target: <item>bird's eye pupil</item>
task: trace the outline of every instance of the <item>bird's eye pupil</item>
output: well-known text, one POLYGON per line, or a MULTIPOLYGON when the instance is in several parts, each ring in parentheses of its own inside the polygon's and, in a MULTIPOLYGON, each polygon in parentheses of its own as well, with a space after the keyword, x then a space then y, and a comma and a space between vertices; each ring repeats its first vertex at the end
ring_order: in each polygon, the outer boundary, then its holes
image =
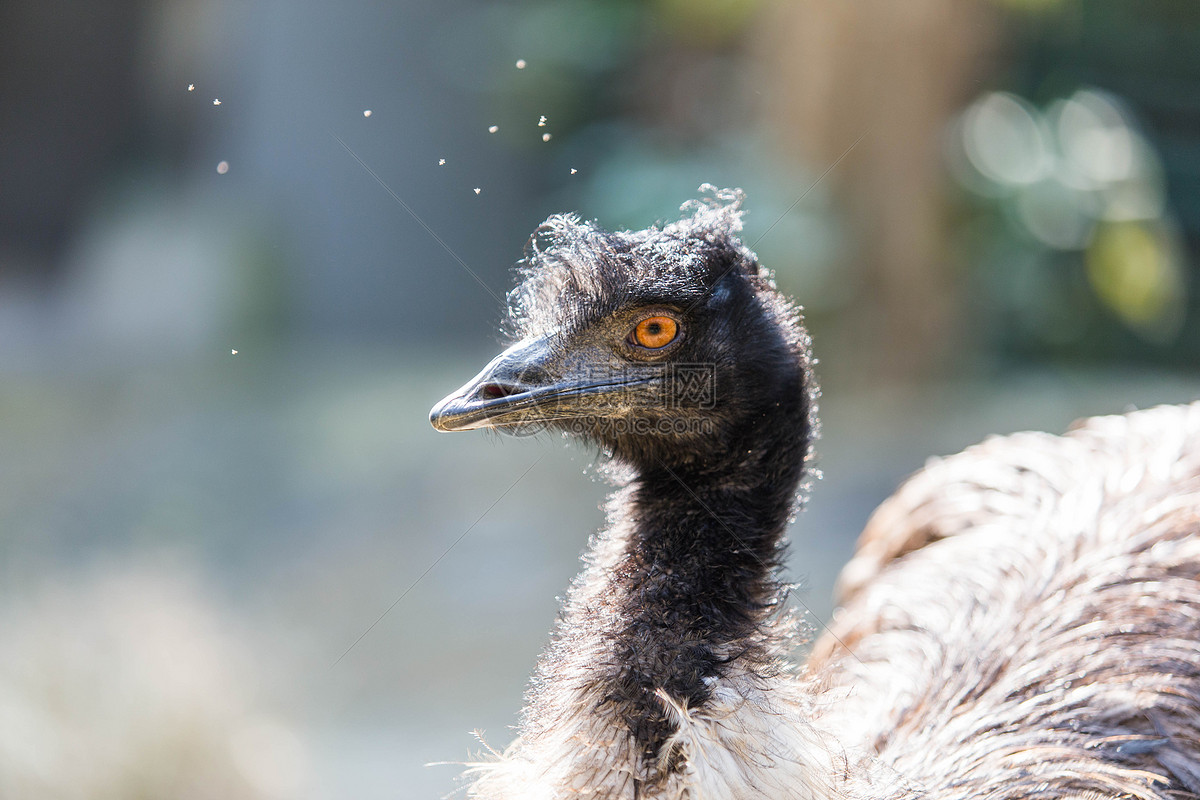
POLYGON ((661 331, 662 327, 660 323, 652 322, 647 327, 647 331, 652 335, 658 335, 661 331))

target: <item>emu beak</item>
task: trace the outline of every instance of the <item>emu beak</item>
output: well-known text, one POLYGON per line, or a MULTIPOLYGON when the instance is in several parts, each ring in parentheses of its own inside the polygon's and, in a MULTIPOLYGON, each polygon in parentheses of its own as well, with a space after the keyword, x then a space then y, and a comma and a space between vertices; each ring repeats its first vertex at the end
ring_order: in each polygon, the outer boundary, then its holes
POLYGON ((556 419, 585 417, 590 414, 605 416, 620 408, 630 407, 629 388, 654 383, 657 377, 634 370, 598 367, 598 352, 584 347, 569 357, 556 352, 547 336, 517 343, 496 357, 468 383, 439 402, 430 412, 430 421, 434 428, 444 432, 485 428, 515 428, 546 423, 556 419))
POLYGON ((436 404, 430 412, 430 422, 436 430, 447 432, 518 423, 528 416, 538 405, 538 397, 554 385, 546 386, 543 376, 549 348, 545 337, 518 343, 508 348, 485 366, 482 371, 463 386, 436 404))

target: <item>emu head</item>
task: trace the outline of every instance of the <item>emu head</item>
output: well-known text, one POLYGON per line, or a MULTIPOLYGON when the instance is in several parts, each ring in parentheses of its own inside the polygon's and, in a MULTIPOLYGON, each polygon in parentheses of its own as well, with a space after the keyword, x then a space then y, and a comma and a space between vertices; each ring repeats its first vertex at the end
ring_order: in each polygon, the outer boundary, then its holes
POLYGON ((771 278, 737 237, 741 227, 741 191, 714 191, 715 198, 684 205, 686 217, 668 225, 637 231, 608 232, 573 215, 553 215, 535 231, 519 269, 521 281, 509 296, 507 328, 514 342, 468 383, 436 405, 429 416, 434 427, 442 431, 488 428, 525 432, 551 428, 584 438, 634 467, 660 462, 683 466, 723 461, 755 425, 777 422, 782 412, 808 426, 808 341, 795 309, 776 292, 771 278))

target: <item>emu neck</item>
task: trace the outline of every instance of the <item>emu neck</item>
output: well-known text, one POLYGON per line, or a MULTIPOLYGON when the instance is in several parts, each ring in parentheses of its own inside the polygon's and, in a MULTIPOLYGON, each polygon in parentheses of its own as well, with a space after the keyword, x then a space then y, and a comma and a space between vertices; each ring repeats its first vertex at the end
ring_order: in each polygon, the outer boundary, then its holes
POLYGON ((798 463, 793 470, 772 462, 774 453, 749 451, 744 462, 719 469, 661 465, 643 471, 630 487, 629 505, 620 511, 631 520, 623 556, 629 571, 612 576, 612 591, 633 601, 624 611, 628 618, 674 626, 685 624, 691 634, 715 649, 752 635, 777 602, 779 587, 776 577, 783 535, 792 509, 800 474, 798 463))
POLYGON ((772 674, 779 669, 784 633, 774 614, 783 595, 777 576, 783 534, 793 509, 808 444, 808 420, 799 392, 792 403, 776 404, 727 442, 724 460, 647 464, 609 500, 610 527, 595 538, 587 558, 589 566, 574 584, 553 645, 543 659, 526 719, 526 736, 552 735, 550 728, 571 715, 590 714, 607 733, 596 734, 600 739, 628 741, 633 775, 661 775, 674 767, 664 745, 677 730, 677 719, 666 706, 702 710, 723 678, 772 674))
POLYGON ((789 418, 783 427, 767 416, 745 430, 729 449, 730 456, 717 463, 673 464, 662 462, 643 468, 624 494, 613 497, 614 530, 625 528, 620 570, 608 575, 613 598, 622 600, 621 616, 646 632, 644 641, 635 644, 650 650, 670 648, 674 631, 685 641, 686 653, 672 653, 675 670, 655 676, 668 682, 662 688, 690 704, 702 701, 705 695, 695 678, 718 676, 737 661, 750 662, 767 656, 772 644, 763 627, 781 599, 778 571, 785 529, 793 512, 807 444, 807 426, 789 418))

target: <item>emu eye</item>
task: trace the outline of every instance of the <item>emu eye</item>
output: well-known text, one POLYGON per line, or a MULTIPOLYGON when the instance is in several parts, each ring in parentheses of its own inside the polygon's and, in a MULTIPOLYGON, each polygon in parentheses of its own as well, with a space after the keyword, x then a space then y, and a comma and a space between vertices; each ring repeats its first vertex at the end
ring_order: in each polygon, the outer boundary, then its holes
POLYGON ((646 318, 638 323, 631 335, 632 342, 648 349, 661 349, 675 340, 678 334, 678 323, 670 317, 660 315, 646 318))

